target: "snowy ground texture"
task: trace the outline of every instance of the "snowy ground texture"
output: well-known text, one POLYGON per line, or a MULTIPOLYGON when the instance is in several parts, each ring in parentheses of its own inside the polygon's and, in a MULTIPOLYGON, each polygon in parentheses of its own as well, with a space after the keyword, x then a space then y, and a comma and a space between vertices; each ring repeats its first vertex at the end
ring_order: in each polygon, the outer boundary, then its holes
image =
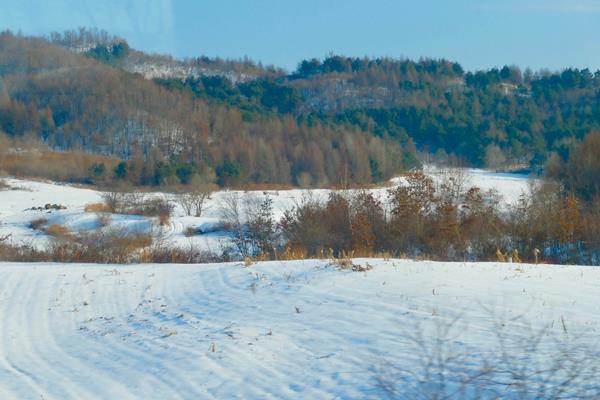
MULTIPOLYGON (((600 353, 598 349, 600 270, 593 267, 480 263, 439 263, 422 261, 359 259, 353 262, 372 269, 362 272, 343 270, 326 260, 315 260, 259 263, 246 267, 240 263, 197 265, 81 265, 0 263, 0 399, 234 399, 527 398, 600 398, 600 353)), ((49 239, 43 232, 28 227, 34 218, 47 217, 49 224, 62 223, 74 232, 96 229, 97 214, 84 212, 85 204, 101 201, 97 191, 50 183, 5 179, 11 188, 0 192, 0 236, 11 234, 11 240, 43 247, 49 239), (26 210, 50 203, 62 204, 68 208, 51 212, 26 210)), ((196 244, 218 252, 220 243, 228 238, 225 232, 213 232, 188 239, 182 234, 186 226, 209 228, 218 224, 220 203, 228 192, 215 193, 201 218, 185 217, 179 208, 162 234, 171 244, 196 244)), ((529 184, 526 176, 466 170, 467 184, 498 190, 507 205, 515 202, 529 184)), ((307 194, 301 190, 269 191, 277 216, 307 194)), ((112 215, 111 224, 137 230, 156 229, 157 221, 139 216, 112 215)), ((327 190, 316 190, 312 195, 326 199, 327 190)), ((440 172, 430 168, 427 172, 439 181, 440 172)), ((387 188, 374 189, 383 198, 387 188)), ((266 196, 262 191, 249 195, 266 196)))
MULTIPOLYGON (((536 362, 526 358, 526 347, 539 332, 545 338, 558 338, 557 342, 541 342, 533 358, 547 367, 570 339, 586 345, 585 353, 596 358, 593 348, 600 322, 600 305, 597 300, 600 285, 600 270, 588 267, 471 263, 442 263, 399 260, 354 260, 363 265, 369 263, 375 268, 366 272, 340 270, 324 261, 260 262, 247 268, 239 263, 207 265, 143 265, 131 266, 34 264, 0 264, 0 399, 319 399, 394 398, 427 398, 435 389, 421 379, 433 371, 429 382, 439 383, 435 370, 424 365, 441 342, 440 355, 447 358, 446 378, 450 386, 441 390, 452 398, 466 398, 450 382, 458 367, 477 369, 481 360, 498 357, 498 331, 504 325, 510 326, 509 344, 519 359, 511 368, 531 369, 536 362)), ((510 398, 508 389, 502 387, 498 393, 510 398)))

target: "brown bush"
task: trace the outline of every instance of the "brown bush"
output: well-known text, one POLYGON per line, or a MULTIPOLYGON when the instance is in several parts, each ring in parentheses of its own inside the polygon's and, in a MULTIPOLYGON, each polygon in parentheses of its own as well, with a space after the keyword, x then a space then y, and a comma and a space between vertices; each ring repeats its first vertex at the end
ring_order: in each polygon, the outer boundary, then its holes
POLYGON ((98 213, 107 212, 112 212, 111 208, 105 203, 89 203, 85 205, 84 210, 86 212, 94 212, 98 213))
POLYGON ((115 213, 133 215, 139 215, 151 217, 158 217, 160 225, 165 225, 169 222, 174 206, 166 199, 162 197, 148 197, 145 193, 137 192, 109 191, 102 194, 104 202, 104 208, 110 212, 115 213))
POLYGON ((66 237, 71 236, 71 233, 69 229, 63 225, 57 224, 53 224, 46 228, 45 232, 49 235, 55 237, 66 237))
POLYGON ((228 261, 221 256, 216 256, 209 252, 200 251, 190 244, 189 248, 175 247, 171 247, 159 242, 145 248, 140 255, 140 262, 149 263, 168 263, 191 264, 228 261))
POLYGON ((130 232, 124 229, 113 229, 111 230, 102 230, 79 234, 68 238, 64 237, 57 237, 51 243, 47 251, 51 260, 57 262, 80 262, 103 263, 115 263, 119 264, 135 262, 140 262, 140 250, 152 244, 152 235, 149 233, 130 232))
POLYGON ((51 261, 46 251, 41 251, 30 245, 18 245, 12 244, 7 241, 0 241, 0 261, 17 262, 38 262, 51 261))

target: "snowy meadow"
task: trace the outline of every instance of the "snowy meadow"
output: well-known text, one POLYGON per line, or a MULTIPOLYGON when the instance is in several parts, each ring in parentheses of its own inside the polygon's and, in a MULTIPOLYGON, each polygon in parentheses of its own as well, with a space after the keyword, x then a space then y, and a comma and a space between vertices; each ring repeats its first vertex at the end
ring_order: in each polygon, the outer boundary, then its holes
MULTIPOLYGON (((0 399, 156 398, 205 399, 240 398, 398 399, 431 398, 590 398, 600 395, 597 337, 600 309, 595 299, 600 285, 600 271, 593 267, 477 262, 439 262, 389 258, 340 258, 326 255, 312 259, 268 261, 252 260, 202 264, 130 264, 0 263, 0 399)), ((59 225, 79 234, 98 229, 99 215, 88 206, 103 201, 101 192, 56 183, 5 179, 6 186, 0 193, 0 235, 13 243, 29 243, 42 249, 53 244, 52 232, 32 226, 32 221, 43 219, 45 226, 59 225)), ((133 232, 149 232, 164 243, 214 250, 232 240, 231 232, 220 228, 221 203, 233 192, 216 192, 207 201, 200 217, 190 216, 177 204, 168 223, 161 226, 155 217, 112 213, 106 224, 133 232), (193 235, 185 234, 190 225, 200 230, 193 235)), ((503 195, 503 208, 516 203, 529 184, 525 176, 469 170, 466 179, 473 185, 495 189, 503 195)), ((243 194, 271 198, 278 218, 308 193, 298 190, 243 194)), ((383 195, 390 188, 372 189, 374 195, 383 195)), ((322 190, 309 195, 327 197, 329 192, 322 190)), ((428 171, 436 181, 439 171, 428 171)))

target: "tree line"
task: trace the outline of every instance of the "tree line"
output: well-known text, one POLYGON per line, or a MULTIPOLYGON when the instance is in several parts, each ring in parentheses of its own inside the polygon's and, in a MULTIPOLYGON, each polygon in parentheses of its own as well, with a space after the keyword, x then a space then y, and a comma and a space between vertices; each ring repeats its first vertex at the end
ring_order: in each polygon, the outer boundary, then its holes
POLYGON ((184 63, 225 70, 236 70, 254 78, 239 80, 217 74, 149 80, 125 71, 125 64, 143 60, 172 60, 165 56, 149 56, 129 48, 124 40, 105 33, 86 30, 51 35, 50 39, 27 38, 4 32, 0 39, 0 130, 14 138, 33 133, 55 150, 75 149, 119 158, 122 163, 117 172, 113 166, 99 166, 90 172, 89 181, 123 180, 138 185, 159 185, 174 181, 185 184, 190 174, 213 175, 220 185, 255 183, 323 186, 347 183, 360 184, 378 182, 419 165, 417 153, 433 155, 434 160, 461 159, 463 164, 496 168, 530 168, 541 173, 545 163, 566 157, 588 132, 600 130, 600 73, 570 68, 560 72, 521 70, 513 65, 479 71, 465 71, 460 64, 442 59, 359 58, 336 55, 301 61, 296 71, 289 74, 245 60, 227 61, 202 57, 184 63), (63 50, 78 46, 88 47, 82 54, 63 50))
POLYGON ((286 76, 271 76, 248 82, 233 82, 223 77, 205 77, 183 80, 160 80, 161 85, 189 90, 205 100, 240 108, 246 120, 269 114, 292 115, 301 121, 314 121, 332 127, 357 128, 374 136, 390 138, 404 145, 410 140, 421 152, 434 155, 439 161, 451 157, 461 159, 466 164, 496 168, 521 167, 540 172, 553 154, 563 154, 591 131, 600 129, 600 72, 569 68, 559 72, 524 70, 512 65, 480 71, 465 71, 460 64, 446 60, 422 59, 418 61, 387 58, 357 58, 332 55, 322 59, 302 60, 295 71, 286 76))
POLYGON ((459 64, 443 60, 424 59, 417 61, 384 58, 362 59, 331 55, 322 61, 314 59, 302 61, 289 83, 303 94, 300 107, 326 121, 354 126, 380 136, 401 137, 408 135, 422 151, 443 156, 452 154, 475 166, 520 165, 540 170, 552 154, 564 152, 591 131, 600 129, 600 71, 569 68, 559 72, 521 70, 514 65, 467 73, 459 64))

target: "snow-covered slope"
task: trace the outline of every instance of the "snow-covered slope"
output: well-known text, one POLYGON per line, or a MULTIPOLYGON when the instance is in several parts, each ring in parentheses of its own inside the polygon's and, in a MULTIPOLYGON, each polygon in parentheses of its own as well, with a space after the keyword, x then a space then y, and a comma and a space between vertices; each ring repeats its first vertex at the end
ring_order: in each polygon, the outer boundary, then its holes
MULTIPOLYGON (((324 261, 261 262, 245 269, 241 264, 108 266, 104 265, 0 264, 0 399, 326 399, 385 398, 387 388, 401 399, 436 391, 440 376, 431 376, 428 385, 418 382, 436 348, 447 362, 445 393, 464 398, 453 390, 452 372, 458 359, 461 375, 477 369, 481 361, 496 357, 503 325, 510 331, 504 342, 515 355, 519 373, 537 369, 536 360, 543 360, 546 371, 565 344, 577 339, 592 358, 600 319, 600 304, 596 301, 600 284, 600 270, 594 268, 497 264, 447 263, 368 260, 375 268, 365 273, 338 270, 324 261), (535 349, 534 359, 528 358, 527 347, 541 333, 541 341, 535 349), (408 375, 395 375, 399 371, 410 371, 408 375)), ((501 387, 499 392, 507 396, 518 387, 501 387)), ((367 260, 355 260, 365 266, 367 260)))

